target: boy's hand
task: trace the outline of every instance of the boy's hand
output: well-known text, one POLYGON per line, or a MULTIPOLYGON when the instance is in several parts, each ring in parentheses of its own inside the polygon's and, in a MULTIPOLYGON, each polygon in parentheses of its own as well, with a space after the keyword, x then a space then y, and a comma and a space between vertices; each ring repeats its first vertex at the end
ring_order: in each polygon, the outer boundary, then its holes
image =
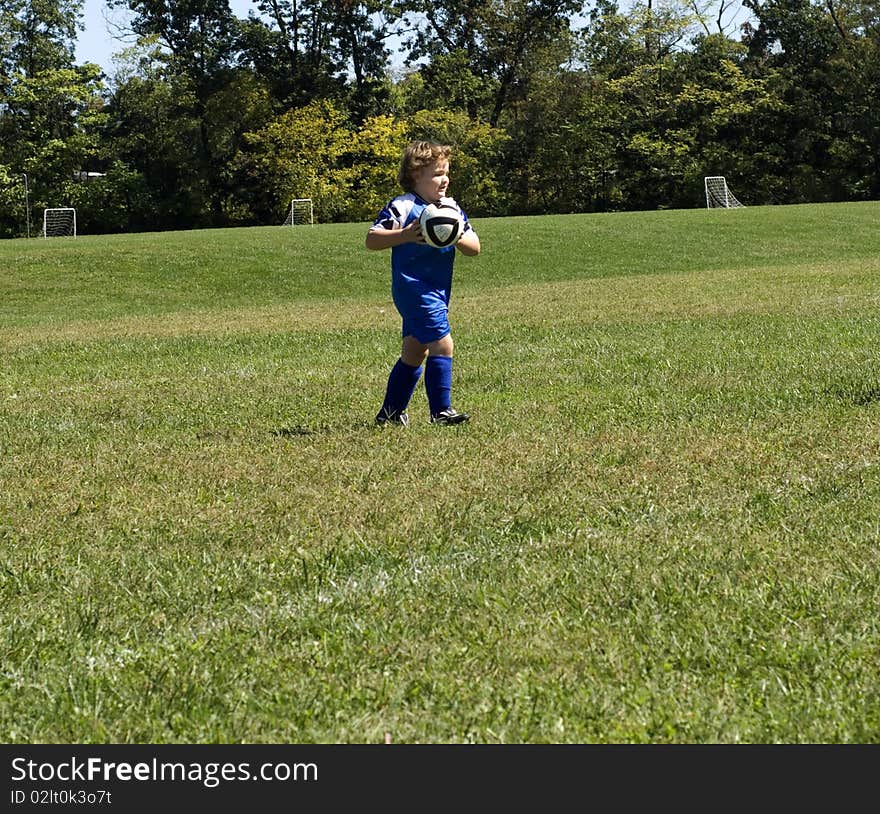
POLYGON ((401 231, 406 236, 403 242, 414 242, 423 244, 427 243, 422 235, 421 226, 418 219, 416 219, 401 231))

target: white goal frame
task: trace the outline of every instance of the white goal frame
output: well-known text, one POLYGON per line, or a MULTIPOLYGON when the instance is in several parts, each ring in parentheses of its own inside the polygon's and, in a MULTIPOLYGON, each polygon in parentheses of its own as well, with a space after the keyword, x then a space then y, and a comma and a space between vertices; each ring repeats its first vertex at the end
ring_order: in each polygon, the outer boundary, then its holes
POLYGON ((76 238, 77 234, 76 216, 76 212, 75 208, 67 207, 62 208, 45 208, 43 214, 43 230, 42 235, 44 238, 53 237, 71 237, 76 238))
POLYGON ((704 184, 706 199, 706 204, 708 209, 717 208, 735 208, 745 206, 731 193, 724 176, 708 176, 704 178, 704 184))
POLYGON ((313 203, 311 198, 299 198, 297 199, 292 199, 287 216, 283 225, 287 226, 306 225, 314 225, 313 203))

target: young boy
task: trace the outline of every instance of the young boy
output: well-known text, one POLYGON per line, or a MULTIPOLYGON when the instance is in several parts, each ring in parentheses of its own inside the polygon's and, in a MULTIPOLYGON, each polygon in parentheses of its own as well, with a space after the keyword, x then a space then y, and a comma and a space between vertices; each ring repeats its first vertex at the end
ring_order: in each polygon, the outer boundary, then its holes
POLYGON ((379 427, 391 423, 407 426, 408 420, 406 410, 424 367, 431 422, 443 425, 455 425, 469 420, 469 414, 457 412, 451 405, 453 343, 448 317, 455 249, 468 256, 477 256, 481 250, 480 241, 463 212, 464 226, 463 234, 455 245, 440 249, 430 247, 423 238, 418 218, 428 204, 442 202, 458 206, 448 196, 450 147, 419 140, 409 145, 403 153, 398 180, 404 191, 387 204, 369 230, 365 241, 367 249, 376 250, 391 248, 392 294, 395 305, 402 318, 402 348, 400 356, 390 373, 384 402, 375 420, 379 427))

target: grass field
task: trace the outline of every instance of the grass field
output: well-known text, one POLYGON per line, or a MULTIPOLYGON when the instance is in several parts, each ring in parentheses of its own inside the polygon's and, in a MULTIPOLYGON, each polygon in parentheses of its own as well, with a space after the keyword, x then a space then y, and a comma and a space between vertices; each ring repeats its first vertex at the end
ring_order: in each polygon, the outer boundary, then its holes
POLYGON ((451 316, 456 346, 454 405, 474 416, 463 428, 431 427, 420 385, 407 432, 371 426, 399 345, 399 323, 389 296, 388 254, 363 250, 364 224, 0 242, 0 741, 7 742, 685 742, 879 742, 880 723, 880 203, 484 220, 476 223, 485 247, 480 258, 458 258, 451 316))

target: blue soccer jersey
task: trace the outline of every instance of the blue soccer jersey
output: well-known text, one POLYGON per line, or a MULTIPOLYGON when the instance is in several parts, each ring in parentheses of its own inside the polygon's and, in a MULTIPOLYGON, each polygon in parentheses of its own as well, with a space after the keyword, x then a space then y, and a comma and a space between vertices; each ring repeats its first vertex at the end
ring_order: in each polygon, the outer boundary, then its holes
MULTIPOLYGON (((392 248, 391 253, 393 301, 403 320, 402 336, 412 335, 424 345, 449 334, 448 309, 451 292, 455 246, 439 249, 418 243, 406 243, 392 248)), ((419 218, 428 203, 412 192, 397 196, 384 207, 376 219, 371 230, 404 228, 419 218)), ((471 229, 466 213, 462 212, 464 223, 463 233, 471 229)), ((444 198, 442 202, 458 206, 452 198, 444 198)))

